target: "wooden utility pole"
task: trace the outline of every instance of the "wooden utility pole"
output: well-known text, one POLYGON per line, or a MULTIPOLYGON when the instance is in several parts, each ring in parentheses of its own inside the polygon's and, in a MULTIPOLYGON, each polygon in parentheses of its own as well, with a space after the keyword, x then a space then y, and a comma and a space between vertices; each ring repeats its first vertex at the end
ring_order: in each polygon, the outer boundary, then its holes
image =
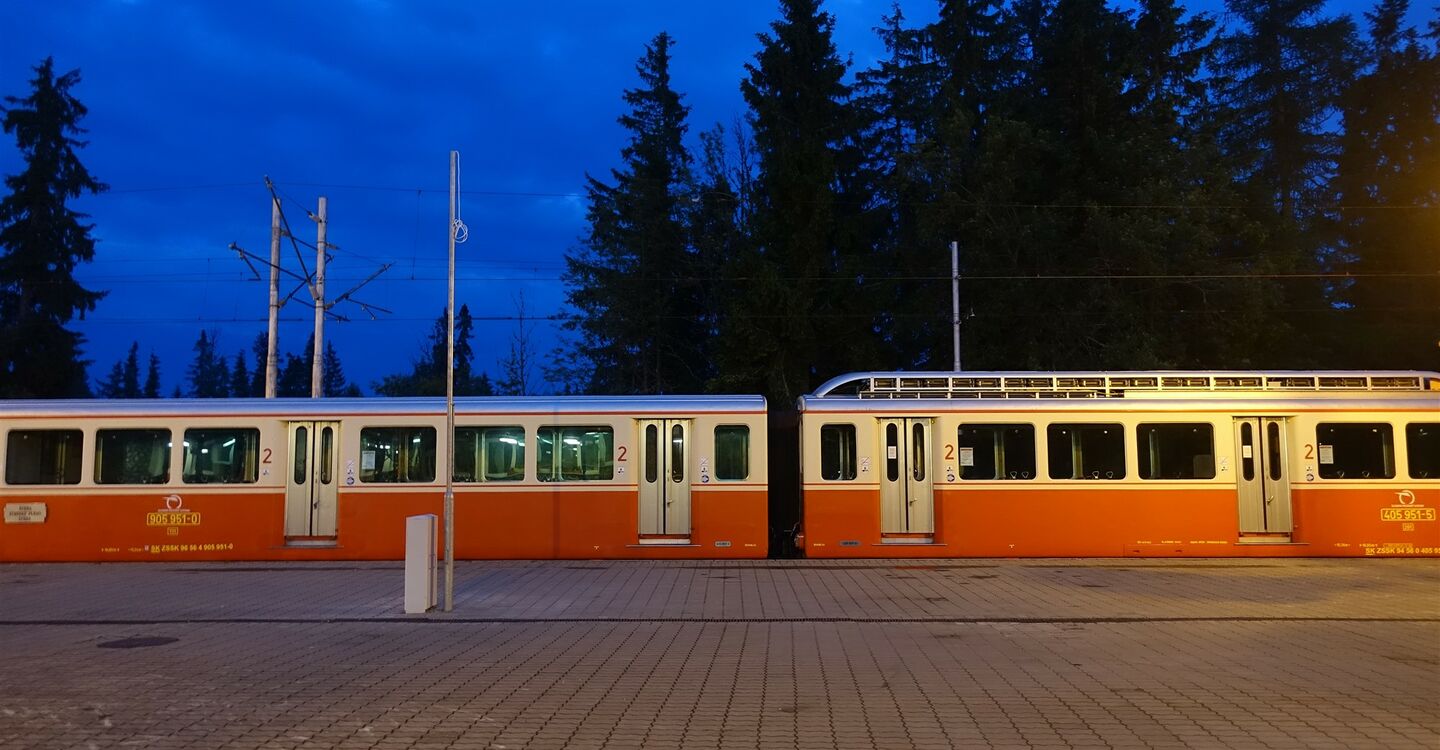
MULTIPOLYGON (((392 311, 357 300, 354 294, 394 265, 386 263, 360 283, 327 302, 325 290, 325 274, 328 250, 339 247, 328 242, 327 198, 318 198, 318 214, 309 214, 318 226, 316 273, 312 276, 305 268, 305 261, 300 249, 300 243, 290 227, 274 184, 267 176, 264 181, 272 197, 271 245, 269 260, 269 315, 267 337, 265 397, 274 399, 278 390, 278 314, 283 305, 303 289, 309 289, 314 305, 314 328, 311 396, 316 398, 323 396, 324 370, 324 353, 323 320, 335 305, 344 302, 355 303, 374 320, 376 311, 387 313, 392 311), (280 261, 280 244, 283 236, 289 239, 304 275, 282 268, 280 261), (278 280, 281 273, 299 282, 290 293, 282 297, 279 293, 278 280)), ((267 261, 232 242, 228 247, 236 251, 258 281, 261 277, 254 263, 267 261)), ((339 320, 347 319, 336 314, 339 320)))
POLYGON ((315 219, 317 223, 316 272, 313 294, 315 304, 312 361, 312 377, 311 398, 320 398, 323 394, 323 324, 326 311, 325 292, 326 228, 327 198, 321 195, 318 200, 318 213, 315 219))
MULTIPOLYGON (((271 399, 276 397, 278 374, 278 315, 280 307, 279 288, 281 228, 281 211, 278 197, 272 191, 272 217, 270 247, 269 278, 269 301, 267 335, 267 344, 264 398, 271 399)), ((270 180, 266 177, 267 186, 270 180)))

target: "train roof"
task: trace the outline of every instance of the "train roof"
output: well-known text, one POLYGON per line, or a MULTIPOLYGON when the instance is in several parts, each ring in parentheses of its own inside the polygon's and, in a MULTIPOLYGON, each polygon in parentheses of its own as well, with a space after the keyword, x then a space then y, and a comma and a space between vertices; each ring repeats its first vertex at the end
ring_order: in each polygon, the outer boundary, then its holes
MULTIPOLYGON (((224 416, 325 417, 403 415, 445 415, 445 399, 438 397, 380 397, 372 398, 302 398, 174 399, 0 400, 0 417, 69 417, 89 415, 124 416, 224 416)), ((516 397, 456 397, 456 416, 500 414, 614 414, 621 415, 737 413, 765 413, 767 403, 762 396, 700 395, 667 396, 538 396, 516 397)))
POLYGON ((987 400, 992 399, 1126 399, 1265 398, 1269 399, 1322 398, 1344 395, 1349 398, 1428 398, 1431 394, 1440 399, 1440 373, 1425 371, 1298 371, 1082 371, 1036 372, 1005 371, 963 372, 862 372, 838 376, 821 385, 813 394, 800 398, 801 408, 826 400, 885 399, 987 400))
POLYGON ((1035 412, 1077 413, 1096 412, 1119 413, 1194 413, 1222 411, 1226 413, 1272 413, 1277 416, 1302 412, 1440 411, 1440 392, 1434 395, 1414 394, 1407 398, 1395 393, 1385 397, 1369 397, 1365 394, 1332 394, 1277 398, 1255 395, 1251 397, 1235 396, 1214 399, 1191 396, 1187 398, 1016 398, 874 399, 801 397, 799 405, 801 411, 811 413, 863 413, 879 415, 924 414, 934 415, 961 412, 968 414, 1035 412))

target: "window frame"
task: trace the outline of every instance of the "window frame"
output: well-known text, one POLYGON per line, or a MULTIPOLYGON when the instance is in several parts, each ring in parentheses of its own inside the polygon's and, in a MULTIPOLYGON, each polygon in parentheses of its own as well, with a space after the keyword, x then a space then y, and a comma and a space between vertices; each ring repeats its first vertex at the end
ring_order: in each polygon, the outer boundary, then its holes
POLYGON ((207 427, 185 426, 182 431, 181 468, 180 476, 182 484, 193 485, 224 484, 256 484, 259 480, 259 466, 261 458, 260 433, 259 428, 243 426, 223 427, 207 427), (246 458, 248 465, 245 478, 233 481, 226 480, 205 482, 195 481, 189 478, 196 475, 186 470, 191 456, 191 432, 208 433, 235 433, 235 451, 239 452, 240 442, 238 435, 243 433, 252 438, 249 444, 251 452, 246 458))
POLYGON ((751 472, 751 453, 750 426, 746 424, 716 424, 712 432, 712 437, 714 441, 714 475, 717 482, 743 482, 749 479, 751 472), (740 453, 740 462, 743 468, 742 476, 724 476, 721 469, 728 464, 721 460, 722 430, 738 431, 743 437, 743 449, 740 453))
POLYGON ((818 439, 818 456, 820 464, 820 479, 824 482, 845 482, 856 481, 858 477, 858 429, 854 423, 845 422, 821 423, 817 433, 818 439), (839 433, 841 438, 837 444, 840 451, 840 465, 835 467, 837 476, 833 478, 826 476, 826 431, 839 433))
POLYGON ((578 483, 610 482, 616 479, 617 449, 615 424, 549 424, 538 427, 535 434, 536 480, 548 484, 573 482, 578 483), (587 446, 583 439, 591 434, 599 434, 608 437, 608 456, 598 456, 597 476, 585 476, 586 470, 583 460, 578 470, 581 476, 567 475, 564 452, 556 447, 556 443, 566 444, 567 431, 580 431, 579 443, 573 445, 582 460, 587 446), (549 456, 546 462, 546 434, 550 431, 549 456), (554 458, 560 456, 558 467, 554 458))
POLYGON ((173 442, 173 430, 168 427, 111 427, 96 429, 92 445, 94 457, 92 476, 95 485, 114 486, 127 486, 170 485, 172 477, 174 447, 173 442), (105 481, 102 477, 102 471, 106 466, 103 456, 105 443, 104 439, 107 435, 122 433, 155 433, 165 444, 165 448, 157 453, 163 456, 160 478, 153 481, 105 481))
POLYGON ((1372 422, 1330 421, 1316 423, 1314 429, 1314 438, 1316 467, 1316 476, 1323 481, 1370 481, 1395 479, 1398 475, 1397 456, 1394 424, 1387 422, 1372 422), (1343 468, 1339 476, 1334 475, 1335 467, 1339 463, 1333 460, 1335 443, 1321 443, 1321 432, 1324 428, 1381 428, 1383 436, 1380 443, 1382 461, 1388 460, 1388 464, 1380 475, 1358 476, 1346 476, 1343 468), (1332 460, 1328 463, 1322 462, 1323 448, 1331 448, 1332 460), (1328 473, 1326 467, 1332 467, 1328 473))
POLYGON ((1101 481, 1122 481, 1128 479, 1128 451, 1126 447, 1126 431, 1124 423, 1110 422, 1053 422, 1046 425, 1047 477, 1052 481, 1078 481, 1082 482, 1101 481), (1075 435, 1070 436, 1069 458, 1070 470, 1068 476, 1055 476, 1057 451, 1051 450, 1052 432, 1058 429, 1067 429, 1079 434, 1086 434, 1094 430, 1113 430, 1119 442, 1116 454, 1119 459, 1119 471, 1109 476, 1099 475, 1087 477, 1084 473, 1084 446, 1082 437, 1081 452, 1081 467, 1075 467, 1075 435))
POLYGON ((1440 444, 1440 422, 1413 421, 1405 423, 1406 453, 1406 474, 1411 479, 1423 481, 1440 479, 1440 445, 1437 446, 1435 468, 1423 476, 1417 476, 1414 458, 1417 454, 1413 447, 1415 440, 1413 431, 1417 428, 1428 428, 1434 432, 1436 444, 1440 444))
MULTIPOLYGON (((439 481, 439 430, 430 425, 418 424, 374 424, 361 426, 357 440, 361 461, 361 468, 357 475, 359 482, 368 485, 412 485, 433 484, 439 481), (404 444, 414 444, 413 436, 417 433, 422 433, 421 446, 425 446, 423 433, 428 432, 430 439, 430 477, 426 479, 410 479, 409 461, 404 462, 404 478, 402 479, 400 466, 394 469, 396 479, 374 479, 375 475, 379 473, 379 468, 364 469, 364 455, 366 451, 366 432, 377 430, 406 431, 404 444), (370 471, 371 479, 366 479, 366 471, 370 471)), ((403 456, 405 451, 396 451, 403 456)), ((311 436, 312 441, 319 436, 311 436)), ((376 455, 377 463, 380 456, 376 455)))
MULTIPOLYGON (((468 485, 505 484, 525 481, 529 474, 528 462, 530 458, 528 447, 529 434, 527 428, 518 424, 468 424, 455 426, 455 454, 457 459, 453 468, 457 473, 460 467, 460 432, 465 431, 473 432, 475 443, 474 468, 473 477, 464 480, 457 474, 452 476, 453 482, 468 485), (520 454, 519 474, 510 473, 501 478, 489 478, 488 468, 484 463, 489 457, 489 450, 485 448, 486 434, 493 431, 512 435, 518 432, 520 439, 515 448, 520 454)), ((503 442, 506 435, 502 435, 499 442, 503 442)))
MULTIPOLYGON (((4 446, 4 482, 5 486, 25 487, 48 486, 57 487, 78 485, 82 483, 84 478, 83 466, 85 458, 85 430, 71 428, 12 428, 7 431, 4 446), (25 434, 48 433, 59 433, 79 437, 74 450, 73 481, 65 481, 71 472, 69 460, 65 462, 66 469, 59 482, 47 481, 24 482, 12 480, 12 470, 16 465, 14 461, 16 451, 11 443, 18 433, 25 434)), ((64 450, 66 457, 70 458, 70 451, 64 450)))
MULTIPOLYGON (((1207 422, 1170 422, 1140 422, 1135 425, 1135 454, 1137 462, 1136 477, 1144 481, 1173 481, 1190 482, 1211 481, 1217 477, 1217 462, 1214 424, 1207 422), (1144 436, 1143 431, 1147 428, 1167 428, 1204 428, 1207 438, 1209 465, 1209 474, 1183 477, 1147 476, 1151 455, 1149 440, 1144 436)), ((1191 454, 1191 467, 1193 470, 1194 459, 1202 454, 1191 454)))
MULTIPOLYGON (((1037 425, 1032 422, 960 422, 955 428, 957 478, 963 482, 994 481, 1033 481, 1041 477, 1038 470, 1040 456, 1036 439, 1037 425), (969 448, 973 451, 976 447, 962 444, 961 431, 966 429, 977 430, 982 429, 991 430, 991 449, 1000 451, 994 458, 1002 458, 1007 454, 1006 448, 1008 444, 1005 439, 1008 430, 1017 429, 1027 429, 1029 434, 1031 466, 1029 476, 1007 476, 1002 474, 999 461, 991 461, 992 477, 966 477, 962 458, 964 449, 969 448), (994 444, 997 436, 1001 439, 999 445, 994 444)), ((975 465, 972 460, 971 468, 975 465)))

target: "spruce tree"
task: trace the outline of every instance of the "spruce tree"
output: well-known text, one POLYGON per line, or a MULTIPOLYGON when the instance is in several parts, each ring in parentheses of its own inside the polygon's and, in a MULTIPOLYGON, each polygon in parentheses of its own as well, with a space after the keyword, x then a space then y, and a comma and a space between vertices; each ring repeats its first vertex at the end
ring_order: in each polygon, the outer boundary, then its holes
POLYGON ((919 219, 922 207, 935 199, 941 176, 952 176, 952 169, 939 169, 927 174, 925 157, 936 143, 936 128, 944 114, 939 103, 939 70, 927 29, 907 28, 898 4, 876 31, 888 54, 874 68, 857 73, 854 103, 863 125, 862 144, 866 157, 864 176, 873 186, 877 213, 884 217, 873 229, 874 250, 867 269, 867 286, 875 292, 870 302, 878 314, 877 325, 887 344, 887 360, 891 366, 931 368, 935 359, 929 350, 941 321, 941 281, 936 275, 942 255, 925 241, 919 219))
POLYGON ((134 341, 125 358, 122 373, 122 397, 127 398, 139 398, 142 394, 139 377, 138 341, 134 341))
POLYGON ((1259 281, 1262 277, 1316 272, 1333 268, 1324 212, 1332 199, 1325 189, 1335 169, 1338 136, 1330 124, 1337 115, 1340 95, 1354 75, 1356 50, 1355 26, 1348 16, 1325 16, 1325 0, 1226 0, 1226 10, 1240 24, 1219 38, 1216 70, 1222 81, 1220 101, 1228 116, 1222 134, 1227 155, 1237 163, 1242 200, 1261 229, 1249 244, 1242 270, 1254 274, 1262 293, 1255 296, 1273 306, 1256 322, 1275 334, 1267 346, 1254 352, 1259 365, 1314 366, 1329 359, 1337 337, 1323 334, 1339 320, 1323 282, 1313 280, 1259 281))
MULTIPOLYGON (((969 41, 971 48, 936 48, 943 97, 954 103, 941 117, 933 142, 921 144, 923 171, 940 190, 919 215, 925 247, 938 256, 947 234, 961 243, 962 275, 982 278, 962 285, 962 297, 975 315, 963 326, 965 364, 972 369, 1049 369, 1214 366, 1233 330, 1213 298, 1229 298, 1211 286, 1146 279, 1213 272, 1244 226, 1231 211, 1213 209, 1235 202, 1228 192, 1229 174, 1217 156, 1213 123, 1205 116, 1207 89, 1202 79, 1210 20, 1185 16, 1170 0, 1146 0, 1137 16, 1116 10, 1098 0, 1058 0, 1053 3, 1018 3, 998 20, 976 8, 941 17, 930 36, 936 45, 969 41), (948 28, 960 18, 976 19, 982 30, 948 28)), ((931 308, 949 308, 933 296, 922 296, 931 308)), ((949 354, 948 340, 934 349, 949 354)))
MULTIPOLYGON (((473 319, 467 304, 462 304, 456 315, 455 324, 455 343, 453 348, 455 372, 453 376, 456 394, 467 391, 472 374, 474 354, 471 342, 474 326, 473 319)), ((440 332, 438 339, 441 345, 433 359, 437 375, 443 384, 444 376, 444 360, 446 353, 443 346, 444 335, 440 332)))
POLYGON ((324 395, 333 397, 359 395, 357 387, 349 383, 345 377, 341 361, 332 341, 326 341, 324 356, 322 384, 322 391, 324 395))
MULTIPOLYGON (((308 397, 311 393, 311 379, 312 371, 308 349, 303 356, 288 352, 284 354, 282 363, 278 369, 276 391, 277 397, 308 397)), ((313 345, 313 335, 311 339, 313 345)))
POLYGON ((78 125, 88 111, 70 92, 81 81, 78 69, 56 77, 52 57, 37 65, 29 97, 6 97, 2 109, 4 132, 14 135, 26 167, 18 174, 4 177, 10 192, 0 203, 0 397, 60 397, 89 395, 84 362, 81 358, 82 336, 65 327, 74 317, 94 310, 103 293, 86 289, 73 278, 76 265, 93 259, 95 244, 86 216, 70 208, 68 202, 88 193, 97 193, 107 189, 81 164, 76 151, 87 144, 75 137, 86 132, 78 125))
POLYGON ((132 346, 124 359, 116 361, 106 380, 101 383, 99 389, 99 395, 104 398, 140 398, 142 393, 139 381, 138 364, 138 342, 132 342, 132 346))
POLYGON ((158 356, 152 352, 149 357, 146 379, 143 388, 143 397, 150 399, 160 398, 160 362, 158 356))
POLYGON ((251 350, 255 358, 256 366, 252 373, 252 381, 249 388, 250 395, 257 397, 264 397, 267 376, 268 338, 267 334, 262 333, 257 335, 252 344, 251 350))
POLYGON ((834 18, 820 9, 818 0, 781 0, 779 19, 771 23, 770 33, 759 35, 761 47, 740 86, 750 111, 757 161, 752 253, 736 260, 737 275, 746 281, 732 296, 716 347, 723 371, 715 386, 724 390, 759 390, 783 408, 830 374, 877 365, 873 307, 867 305, 862 264, 871 244, 864 223, 868 186, 860 178, 859 118, 849 104, 850 91, 844 80, 846 68, 833 43, 834 18))
POLYGON ((1224 76, 1223 103, 1229 108, 1230 120, 1224 133, 1226 147, 1241 160, 1241 178, 1282 219, 1303 224, 1316 210, 1323 181, 1332 171, 1336 151, 1335 134, 1324 125, 1337 111, 1340 95, 1354 74, 1356 47, 1354 24, 1348 16, 1324 17, 1324 0, 1226 0, 1226 11, 1241 24, 1220 38, 1217 70, 1224 76))
POLYGON ((230 369, 228 395, 233 398, 241 398, 251 396, 251 390, 253 381, 248 370, 244 350, 242 349, 235 355, 234 364, 230 369))
MULTIPOLYGON (((432 333, 422 345, 409 373, 399 373, 386 376, 371 385, 376 395, 391 396, 441 396, 445 395, 447 314, 443 309, 432 327, 432 333)), ((462 304, 456 315, 455 335, 456 368, 454 386, 456 395, 491 395, 491 388, 487 375, 473 375, 471 338, 473 334, 473 320, 467 305, 462 304)))
POLYGON ((107 399, 117 399, 123 397, 124 389, 123 383, 124 377, 124 367, 122 361, 116 361, 106 379, 99 384, 98 391, 99 397, 107 399))
POLYGON ((1333 191, 1340 208, 1334 215, 1337 243, 1347 269, 1358 276, 1341 292, 1348 305, 1347 365, 1371 367, 1440 369, 1440 277, 1436 276, 1437 239, 1440 235, 1440 186, 1433 169, 1440 160, 1440 54, 1421 42, 1418 32, 1404 23, 1409 4, 1406 0, 1382 0, 1366 16, 1369 22, 1369 41, 1365 48, 1365 72, 1350 85, 1342 98, 1343 128, 1340 156, 1333 191))
MULTIPOLYGON (((745 284, 738 277, 736 260, 751 255, 751 214, 753 207, 753 184, 752 155, 743 120, 737 120, 732 131, 719 124, 700 135, 701 148, 692 207, 687 222, 698 278, 704 279, 697 296, 696 335, 708 346, 717 339, 727 306, 734 295, 744 293, 745 284)), ((712 364, 707 371, 712 379, 718 374, 712 364)))
POLYGON ((577 336, 576 345, 590 375, 587 391, 598 393, 665 393, 698 391, 709 377, 700 298, 704 284, 688 237, 687 214, 692 183, 691 156, 684 144, 689 108, 671 85, 670 64, 673 39, 662 31, 647 46, 636 67, 641 86, 624 92, 623 99, 631 109, 618 120, 630 136, 621 153, 623 167, 611 171, 612 184, 593 177, 587 177, 588 229, 579 251, 567 255, 567 300, 577 313, 565 326, 577 336))
POLYGON ((216 354, 217 336, 212 336, 209 332, 202 330, 194 345, 195 357, 187 371, 187 378, 190 384, 189 396, 196 398, 224 398, 228 393, 229 373, 223 357, 216 354))

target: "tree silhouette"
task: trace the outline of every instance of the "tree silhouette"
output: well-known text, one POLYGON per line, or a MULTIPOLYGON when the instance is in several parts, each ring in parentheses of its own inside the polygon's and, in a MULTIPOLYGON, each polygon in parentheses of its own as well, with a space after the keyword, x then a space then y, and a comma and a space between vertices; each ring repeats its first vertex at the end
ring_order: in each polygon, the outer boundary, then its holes
POLYGON ((68 202, 86 193, 99 193, 107 187, 92 177, 75 152, 87 144, 75 137, 86 131, 78 125, 88 111, 70 92, 81 81, 78 69, 56 77, 52 58, 47 58, 35 68, 31 94, 26 98, 5 97, 3 125, 6 134, 13 134, 26 165, 21 173, 4 177, 10 192, 0 203, 0 343, 0 397, 64 397, 90 394, 80 349, 84 337, 64 327, 76 316, 93 310, 104 294, 84 288, 72 275, 77 264, 94 259, 95 242, 85 215, 70 209, 68 202))

